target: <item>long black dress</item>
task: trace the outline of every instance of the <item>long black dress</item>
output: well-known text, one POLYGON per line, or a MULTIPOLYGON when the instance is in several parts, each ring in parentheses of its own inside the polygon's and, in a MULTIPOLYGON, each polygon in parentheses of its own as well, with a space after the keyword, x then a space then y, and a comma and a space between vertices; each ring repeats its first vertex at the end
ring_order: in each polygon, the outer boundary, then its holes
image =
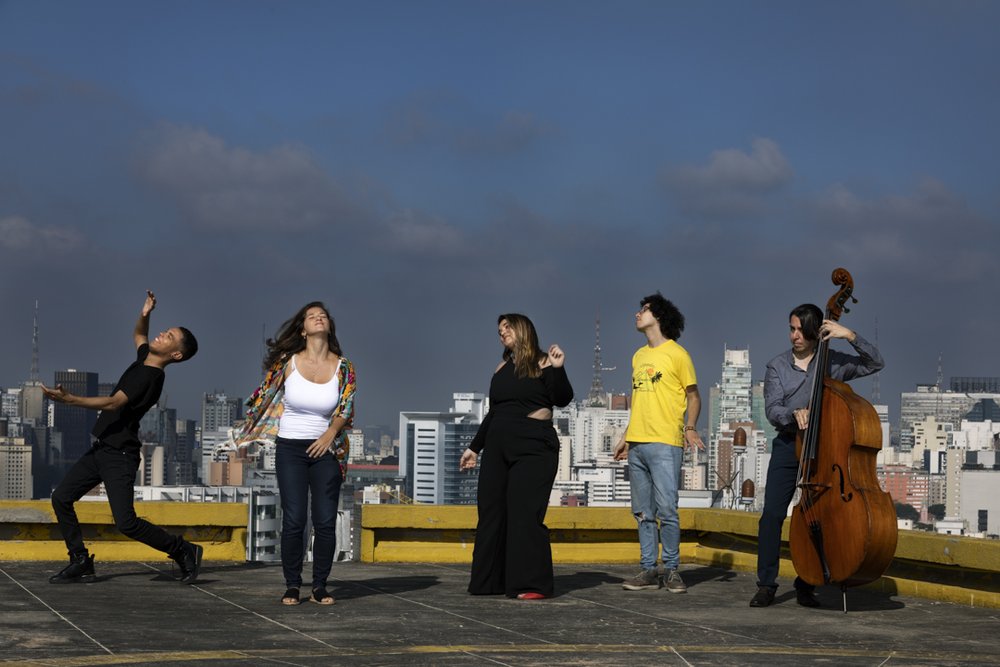
POLYGON ((505 594, 512 597, 524 592, 536 592, 550 597, 553 593, 553 571, 548 531, 544 519, 557 468, 559 441, 551 421, 531 418, 527 415, 539 409, 568 405, 574 395, 564 368, 546 367, 539 378, 517 378, 513 363, 507 361, 493 376, 490 389, 490 410, 469 448, 476 452, 483 451, 478 486, 478 519, 469 592, 478 595, 505 594))

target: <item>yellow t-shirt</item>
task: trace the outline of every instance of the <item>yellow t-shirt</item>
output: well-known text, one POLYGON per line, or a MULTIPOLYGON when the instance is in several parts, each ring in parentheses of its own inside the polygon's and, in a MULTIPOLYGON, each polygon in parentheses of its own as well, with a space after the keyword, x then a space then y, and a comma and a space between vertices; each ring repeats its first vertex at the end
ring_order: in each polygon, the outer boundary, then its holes
POLYGON ((668 340, 653 349, 646 345, 635 352, 632 361, 632 401, 630 418, 626 436, 627 442, 659 442, 677 446, 684 446, 684 415, 687 407, 686 388, 697 384, 694 367, 688 352, 674 340, 668 340))

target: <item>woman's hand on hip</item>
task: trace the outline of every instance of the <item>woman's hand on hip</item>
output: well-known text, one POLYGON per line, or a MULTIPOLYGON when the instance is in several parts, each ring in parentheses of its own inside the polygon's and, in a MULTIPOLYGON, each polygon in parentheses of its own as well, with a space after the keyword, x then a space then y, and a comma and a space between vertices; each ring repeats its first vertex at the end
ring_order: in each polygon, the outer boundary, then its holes
POLYGON ((335 436, 329 433, 325 433, 315 440, 306 450, 307 455, 311 458, 318 458, 324 455, 331 449, 335 436))

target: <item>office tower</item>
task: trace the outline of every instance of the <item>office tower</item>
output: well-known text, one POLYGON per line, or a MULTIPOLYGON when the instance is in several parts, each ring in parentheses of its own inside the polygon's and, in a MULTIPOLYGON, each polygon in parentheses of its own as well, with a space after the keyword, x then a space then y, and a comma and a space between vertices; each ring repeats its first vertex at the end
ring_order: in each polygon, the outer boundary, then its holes
POLYGON ((37 426, 48 425, 48 404, 43 392, 41 382, 29 380, 23 383, 20 388, 18 410, 22 420, 29 421, 37 426))
POLYGON ((228 441, 230 437, 230 429, 239 421, 243 419, 243 402, 241 398, 228 396, 223 392, 216 391, 209 393, 205 393, 202 401, 200 445, 201 452, 200 461, 200 472, 203 482, 207 482, 207 478, 213 458, 214 453, 217 446, 228 441))
POLYGON ((140 454, 140 464, 137 474, 136 485, 143 486, 162 486, 166 483, 166 473, 167 469, 165 457, 165 446, 158 444, 142 444, 140 454))
MULTIPOLYGON (((73 406, 62 403, 54 403, 53 412, 53 426, 63 434, 63 442, 62 461, 64 465, 71 465, 90 448, 92 441, 92 430, 97 420, 98 412, 78 406, 73 406)), ((67 392, 80 396, 92 397, 97 395, 98 373, 68 369, 61 371, 56 371, 54 379, 56 385, 62 385, 67 392)))
POLYGON ((9 419, 20 419, 21 391, 21 387, 5 389, 0 390, 0 418, 9 419))
POLYGON ((26 443, 23 437, 9 437, 6 433, 6 420, 0 422, 0 500, 27 500, 33 498, 32 453, 32 446, 26 443))
POLYGON ((720 489, 725 485, 720 477, 720 463, 719 440, 721 431, 734 422, 749 422, 751 418, 751 366, 748 349, 733 350, 724 347, 724 356, 721 379, 715 391, 710 391, 710 419, 709 429, 708 484, 710 489, 720 489))
POLYGON ((418 503, 449 504, 475 504, 478 485, 478 471, 459 471, 459 462, 462 454, 473 439, 486 412, 486 396, 481 393, 454 393, 453 398, 454 403, 450 412, 400 412, 400 450, 399 473, 406 481, 406 495, 418 503))
POLYGON ((244 417, 243 412, 243 402, 241 398, 228 396, 223 392, 216 391, 211 393, 205 393, 203 397, 201 416, 201 427, 203 432, 221 430, 229 428, 244 417))
POLYGON ((366 435, 363 429, 357 428, 349 429, 346 434, 349 444, 348 463, 352 463, 356 461, 360 461, 365 459, 365 442, 366 435))
POLYGON ((929 416, 924 419, 913 424, 914 445, 911 451, 912 464, 915 469, 920 469, 936 474, 942 472, 943 458, 948 447, 953 444, 952 436, 954 428, 951 423, 939 422, 933 416, 929 416))

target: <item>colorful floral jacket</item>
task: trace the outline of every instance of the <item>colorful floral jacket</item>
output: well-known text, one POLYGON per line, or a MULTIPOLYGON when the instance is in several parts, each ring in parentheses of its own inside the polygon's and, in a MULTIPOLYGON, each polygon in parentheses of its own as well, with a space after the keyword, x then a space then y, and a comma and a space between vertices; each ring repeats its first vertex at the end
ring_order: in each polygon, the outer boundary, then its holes
MULTIPOLYGON (((280 419, 284 409, 283 399, 283 387, 289 358, 283 357, 268 370, 261 384, 246 402, 246 421, 237 441, 249 441, 257 439, 267 439, 272 440, 277 436, 280 419)), ((330 423, 339 418, 343 418, 346 422, 335 438, 332 449, 340 465, 342 474, 346 477, 346 463, 350 447, 347 431, 352 427, 354 414, 354 399, 356 387, 355 371, 350 361, 342 356, 338 371, 339 395, 337 406, 331 416, 330 423)))

